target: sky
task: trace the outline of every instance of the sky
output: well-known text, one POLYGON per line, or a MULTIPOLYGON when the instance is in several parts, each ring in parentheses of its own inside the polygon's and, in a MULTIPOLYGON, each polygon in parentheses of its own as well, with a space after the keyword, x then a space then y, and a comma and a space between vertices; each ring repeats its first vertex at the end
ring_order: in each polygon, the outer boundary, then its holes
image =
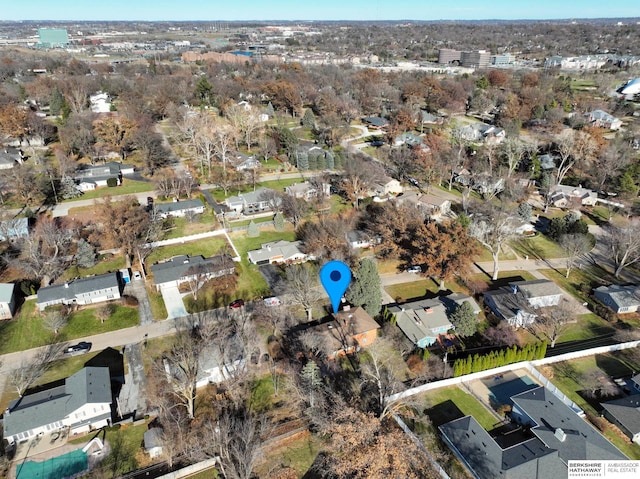
POLYGON ((178 21, 193 20, 209 21, 220 20, 379 20, 421 20, 550 19, 640 17, 640 6, 638 0, 491 0, 487 2, 478 0, 150 0, 6 0, 0 11, 0 20, 142 20, 147 21, 170 20, 178 21))

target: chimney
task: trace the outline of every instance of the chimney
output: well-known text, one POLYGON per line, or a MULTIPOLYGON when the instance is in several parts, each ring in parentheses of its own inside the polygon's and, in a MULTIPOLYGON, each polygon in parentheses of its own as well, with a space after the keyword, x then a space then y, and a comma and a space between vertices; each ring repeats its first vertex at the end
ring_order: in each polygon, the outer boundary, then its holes
POLYGON ((564 442, 566 438, 566 433, 560 428, 556 428, 554 434, 554 435, 560 442, 564 442))

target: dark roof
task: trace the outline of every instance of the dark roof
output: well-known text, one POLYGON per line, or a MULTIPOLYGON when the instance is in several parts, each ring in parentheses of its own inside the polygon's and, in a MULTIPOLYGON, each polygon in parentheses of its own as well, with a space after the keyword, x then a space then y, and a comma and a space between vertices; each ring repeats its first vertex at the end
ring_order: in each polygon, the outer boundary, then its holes
POLYGON ((182 255, 174 257, 166 261, 152 265, 151 270, 153 273, 156 284, 160 284, 179 280, 180 278, 184 277, 188 270, 195 266, 202 265, 203 267, 210 268, 210 272, 221 271, 227 269, 234 268, 231 256, 226 255, 217 255, 206 259, 200 255, 196 256, 182 255))
POLYGON ((159 213, 168 213, 170 212, 187 210, 205 207, 201 199, 197 198, 188 200, 165 203, 156 203, 155 207, 159 213))
POLYGON ((627 457, 585 420, 579 416, 550 391, 542 386, 516 395, 511 398, 515 405, 526 413, 536 425, 530 430, 548 447, 558 450, 558 455, 566 464, 568 460, 614 460, 627 459, 627 457), (566 434, 566 439, 560 440, 557 435, 558 428, 566 434))
POLYGON ((373 117, 365 117, 362 119, 364 122, 376 127, 381 127, 386 125, 390 122, 386 119, 381 117, 375 116, 371 116, 373 117))
POLYGON ((548 448, 537 438, 532 438, 504 450, 472 416, 467 416, 439 426, 440 431, 455 448, 478 477, 484 479, 494 479, 498 477, 518 479, 525 478, 558 478, 566 476, 567 469, 558 459, 556 451, 548 448))
POLYGON ((5 436, 9 436, 61 420, 74 411, 88 403, 112 403, 109 367, 86 367, 75 374, 67 378, 64 385, 25 396, 11 402, 4 417, 4 424, 5 436))
POLYGON ((533 298, 563 294, 560 289, 553 281, 545 279, 535 279, 537 280, 522 281, 510 282, 509 285, 517 287, 519 291, 523 293, 526 298, 533 298))
POLYGON ((622 425, 630 432, 634 434, 640 433, 640 395, 637 394, 602 403, 602 406, 622 425))
POLYGON ((65 299, 70 301, 79 295, 101 290, 119 287, 119 280, 118 273, 109 273, 85 278, 76 279, 67 283, 43 287, 38 290, 37 297, 37 303, 40 304, 65 299))

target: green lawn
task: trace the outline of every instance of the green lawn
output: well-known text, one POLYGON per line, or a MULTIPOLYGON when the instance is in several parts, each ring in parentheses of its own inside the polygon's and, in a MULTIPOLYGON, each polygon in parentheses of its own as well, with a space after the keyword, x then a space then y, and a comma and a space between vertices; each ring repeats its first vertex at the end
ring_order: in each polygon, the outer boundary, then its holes
POLYGON ((206 210, 205 213, 196 216, 192 222, 190 222, 185 218, 171 218, 171 229, 166 230, 163 236, 163 239, 168 239, 177 238, 210 231, 217 229, 219 226, 217 219, 212 211, 206 210))
POLYGON ((150 191, 155 190, 155 185, 151 182, 131 180, 125 178, 121 186, 113 187, 102 187, 92 191, 85 192, 81 197, 62 201, 64 203, 80 200, 98 199, 107 196, 125 195, 150 191))
POLYGON ((560 287, 579 301, 593 304, 593 300, 589 296, 587 292, 592 290, 595 287, 600 284, 602 280, 609 279, 599 267, 598 270, 593 272, 588 269, 573 269, 568 280, 566 277, 565 270, 544 269, 539 271, 553 281, 560 287))
POLYGON ((75 278, 83 278, 88 276, 104 274, 110 272, 118 271, 118 270, 126 267, 124 257, 112 255, 103 255, 97 264, 90 268, 81 268, 75 265, 68 268, 62 276, 63 279, 68 280, 75 278))
POLYGON ((510 242, 512 247, 521 257, 527 256, 532 259, 538 258, 540 259, 561 258, 566 256, 566 252, 560 247, 560 245, 546 236, 539 233, 535 237, 523 238, 510 242))
POLYGON ((615 331, 615 329, 611 324, 593 313, 579 315, 577 323, 571 324, 558 340, 558 343, 587 339, 615 331))
MULTIPOLYGON (((256 189, 263 187, 270 188, 278 192, 283 192, 286 186, 304 181, 304 178, 302 172, 298 178, 285 178, 274 180, 264 181, 256 183, 256 189)), ((213 198, 218 202, 222 202, 229 197, 239 195, 237 194, 253 191, 253 185, 249 184, 245 184, 238 187, 229 189, 226 197, 222 188, 211 189, 210 192, 213 198)))
POLYGON ((0 344, 0 354, 25 350, 45 345, 53 341, 59 342, 76 339, 92 335, 138 325, 138 314, 137 309, 118 305, 113 316, 103 323, 95 319, 93 308, 82 309, 73 314, 66 327, 61 330, 57 337, 45 328, 36 307, 35 300, 29 300, 23 304, 17 316, 13 319, 0 324, 0 335, 4 339, 0 344))
POLYGON ((167 318, 168 313, 161 293, 157 291, 154 287, 150 286, 151 287, 147 287, 147 293, 149 298, 151 311, 153 316, 154 320, 163 320, 167 318))
POLYGON ((196 241, 192 241, 179 244, 159 247, 147 258, 146 263, 148 266, 162 260, 168 259, 175 256, 182 255, 191 255, 189 256, 201 255, 206 258, 219 253, 223 250, 227 244, 226 239, 222 236, 217 236, 196 241))
MULTIPOLYGON (((478 242, 478 247, 480 248, 480 252, 474 259, 475 262, 492 262, 493 260, 492 256, 490 251, 485 248, 478 242)), ((499 261, 508 260, 515 260, 516 258, 510 248, 507 248, 501 252, 499 257, 499 261)))
MULTIPOLYGON (((427 295, 434 297, 440 292, 438 283, 431 279, 418 279, 415 281, 391 285, 384 288, 390 296, 395 299, 401 298, 404 300, 423 297, 427 295)), ((464 289, 454 281, 445 282, 445 288, 449 289, 454 292, 464 292, 464 289)))
POLYGON ((231 228, 243 226, 248 226, 252 221, 256 224, 261 225, 259 224, 273 221, 273 215, 268 216, 260 217, 252 219, 248 219, 236 221, 228 221, 228 224, 231 228))
POLYGON ((277 471, 279 467, 295 469, 297 478, 308 477, 317 477, 311 475, 307 476, 306 473, 314 462, 323 445, 322 441, 316 436, 308 433, 297 435, 294 439, 287 440, 283 445, 277 447, 267 448, 264 452, 263 460, 256 466, 255 471, 256 477, 270 477, 274 470, 277 471))
POLYGON ((481 426, 487 430, 492 430, 499 421, 488 409, 471 395, 467 393, 457 386, 442 388, 427 392, 420 396, 425 399, 425 413, 428 414, 435 427, 439 426, 447 422, 467 415, 471 415, 478 421, 481 426))
POLYGON ((498 280, 495 281, 491 280, 492 271, 488 271, 489 276, 483 273, 472 274, 470 279, 482 281, 486 281, 490 288, 490 289, 494 289, 513 281, 520 281, 524 280, 527 281, 537 279, 530 272, 522 270, 498 270, 498 280))

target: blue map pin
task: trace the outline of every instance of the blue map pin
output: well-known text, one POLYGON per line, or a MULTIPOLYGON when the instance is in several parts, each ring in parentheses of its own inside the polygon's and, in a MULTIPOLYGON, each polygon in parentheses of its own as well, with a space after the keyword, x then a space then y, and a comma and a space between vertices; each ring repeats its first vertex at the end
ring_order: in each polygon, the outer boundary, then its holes
POLYGON ((331 301, 334 314, 338 312, 338 308, 342 297, 351 282, 352 274, 349 267, 343 262, 334 260, 325 264, 321 269, 319 274, 321 282, 331 301))

